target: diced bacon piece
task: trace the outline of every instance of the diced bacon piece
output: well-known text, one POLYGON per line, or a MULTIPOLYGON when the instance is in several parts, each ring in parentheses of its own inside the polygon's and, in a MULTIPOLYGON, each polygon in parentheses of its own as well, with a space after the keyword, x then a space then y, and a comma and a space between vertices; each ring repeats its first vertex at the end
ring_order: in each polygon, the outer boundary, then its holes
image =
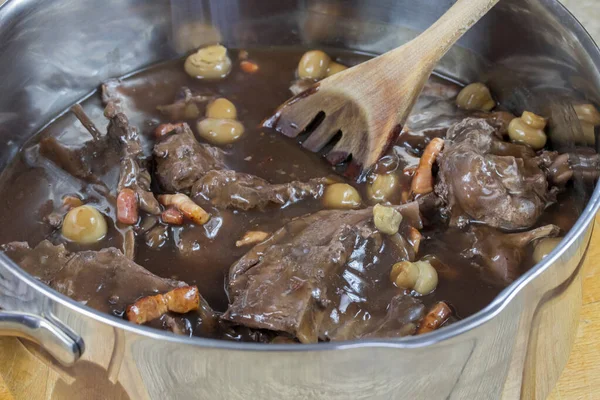
POLYGON ((200 295, 196 286, 188 286, 186 287, 177 288, 166 293, 141 298, 132 305, 127 308, 126 312, 126 316, 128 320, 136 324, 142 324, 160 317, 168 312, 173 312, 183 314, 198 309, 200 302, 200 295))

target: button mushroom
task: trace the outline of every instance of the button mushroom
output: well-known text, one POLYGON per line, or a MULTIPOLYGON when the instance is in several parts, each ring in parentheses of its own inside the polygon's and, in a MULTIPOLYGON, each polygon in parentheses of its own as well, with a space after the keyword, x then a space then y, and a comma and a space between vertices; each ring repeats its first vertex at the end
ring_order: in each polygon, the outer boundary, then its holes
POLYGON ((230 59, 227 54, 227 49, 221 45, 214 45, 203 48, 192 54, 186 59, 184 66, 186 73, 191 76, 200 79, 220 79, 226 77, 230 72, 232 64, 230 59))
POLYGON ((574 108, 581 125, 582 131, 583 129, 584 139, 586 143, 591 145, 595 144, 595 128, 600 125, 600 114, 594 105, 590 104, 579 104, 574 106, 574 108))
POLYGON ((513 142, 520 143, 528 145, 535 150, 541 149, 545 146, 547 139, 544 129, 547 123, 544 118, 526 110, 521 117, 513 119, 508 126, 508 135, 513 142))
POLYGON ((426 295, 431 293, 436 289, 438 282, 438 277, 437 272, 430 262, 425 260, 414 262, 404 261, 394 264, 391 271, 390 277, 393 283, 400 288, 411 290, 421 295, 426 295))
POLYGON ((402 215, 397 210, 392 207, 388 207, 378 204, 374 206, 373 211, 374 223, 377 229, 381 232, 389 235, 393 235, 397 233, 399 229, 400 225, 402 221, 402 215))
POLYGON ((496 103, 492 97, 489 88, 482 83, 473 83, 463 88, 457 96, 456 103, 458 107, 467 110, 491 111, 496 105, 496 103))

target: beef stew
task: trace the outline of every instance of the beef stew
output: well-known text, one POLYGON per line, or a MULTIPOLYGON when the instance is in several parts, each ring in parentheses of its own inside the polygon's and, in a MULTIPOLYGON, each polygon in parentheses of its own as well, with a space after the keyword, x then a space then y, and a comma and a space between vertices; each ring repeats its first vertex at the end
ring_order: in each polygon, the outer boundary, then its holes
MULTIPOLYGON (((14 228, 0 232, 3 250, 25 270, 58 291, 98 310, 179 334, 248 341, 307 343, 375 337, 398 337, 433 331, 482 309, 509 284, 552 249, 548 240, 565 234, 582 210, 572 191, 573 179, 597 180, 600 161, 588 142, 568 154, 551 151, 545 125, 550 115, 540 116, 526 111, 518 118, 497 104, 486 85, 479 83, 465 87, 436 75, 431 77, 399 137, 366 178, 358 182, 347 179, 321 158, 260 123, 291 94, 368 57, 345 52, 303 52, 298 49, 249 49, 236 51, 213 45, 182 59, 162 64, 121 79, 108 80, 96 93, 48 125, 24 146, 0 179, 6 194, 0 214, 5 221, 15 221, 14 228)), ((600 115, 592 104, 576 103, 585 124, 600 125, 600 115)))

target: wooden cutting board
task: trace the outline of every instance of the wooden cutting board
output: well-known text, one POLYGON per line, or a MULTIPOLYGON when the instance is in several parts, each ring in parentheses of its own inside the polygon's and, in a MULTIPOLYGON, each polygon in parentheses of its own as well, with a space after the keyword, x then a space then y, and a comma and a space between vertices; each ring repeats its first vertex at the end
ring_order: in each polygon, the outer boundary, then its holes
MULTIPOLYGON (((583 270, 583 304, 576 341, 569 361, 556 388, 550 396, 550 400, 593 400, 600 399, 600 215, 596 217, 594 233, 583 270)), ((0 400, 50 400, 51 393, 56 393, 55 386, 61 378, 55 371, 42 362, 29 350, 33 346, 25 345, 15 338, 0 338, 0 400)), ((102 388, 88 388, 91 392, 102 393, 102 388)), ((93 395, 87 399, 93 399, 93 395)))

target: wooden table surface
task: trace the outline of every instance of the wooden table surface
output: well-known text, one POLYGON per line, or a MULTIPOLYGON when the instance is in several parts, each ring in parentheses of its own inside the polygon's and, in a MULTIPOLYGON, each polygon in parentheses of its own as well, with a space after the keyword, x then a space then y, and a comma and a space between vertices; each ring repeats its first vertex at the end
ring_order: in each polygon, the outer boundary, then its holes
MULTIPOLYGON (((559 382, 550 397, 551 400, 591 400, 600 399, 600 214, 596 217, 594 233, 583 269, 583 305, 581 311, 577 336, 571 356, 559 382)), ((0 353, 2 357, 0 364, 0 400, 27 400, 48 399, 59 376, 45 364, 40 362, 38 358, 25 346, 19 340, 12 338, 0 338, 0 353)))
POLYGON ((581 311, 577 336, 569 361, 556 387, 550 396, 550 400, 593 400, 600 399, 600 214, 596 217, 593 237, 583 268, 583 304, 581 311))

